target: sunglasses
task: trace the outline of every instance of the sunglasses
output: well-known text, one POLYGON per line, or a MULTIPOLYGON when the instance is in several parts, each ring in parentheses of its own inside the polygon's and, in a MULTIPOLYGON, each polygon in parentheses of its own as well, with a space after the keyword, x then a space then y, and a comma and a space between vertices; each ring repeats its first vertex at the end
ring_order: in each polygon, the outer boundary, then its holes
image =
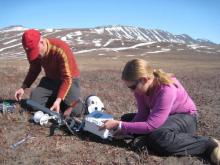
POLYGON ((139 84, 140 81, 138 80, 136 80, 134 84, 130 86, 128 86, 129 89, 134 90, 136 89, 138 84, 139 84))

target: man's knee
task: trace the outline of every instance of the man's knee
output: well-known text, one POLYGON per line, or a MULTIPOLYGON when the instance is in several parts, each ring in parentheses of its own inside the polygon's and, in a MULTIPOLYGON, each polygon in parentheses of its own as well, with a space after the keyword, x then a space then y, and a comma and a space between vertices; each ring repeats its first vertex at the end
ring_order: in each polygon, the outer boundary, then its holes
POLYGON ((40 95, 38 94, 40 94, 37 88, 35 88, 31 93, 30 98, 31 100, 38 101, 40 99, 40 95))
POLYGON ((41 87, 37 87, 31 92, 30 97, 30 99, 37 102, 42 105, 45 105, 47 101, 47 99, 45 99, 44 92, 41 87))

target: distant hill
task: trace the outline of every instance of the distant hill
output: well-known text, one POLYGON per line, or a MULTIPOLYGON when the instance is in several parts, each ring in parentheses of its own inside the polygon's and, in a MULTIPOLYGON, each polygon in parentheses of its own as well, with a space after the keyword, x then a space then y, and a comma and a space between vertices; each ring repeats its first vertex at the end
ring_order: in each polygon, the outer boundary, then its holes
MULTIPOLYGON (((155 29, 146 29, 137 27, 127 26, 104 26, 100 27, 90 28, 73 29, 69 28, 57 29, 39 29, 44 37, 52 37, 59 38, 68 43, 73 49, 76 54, 81 53, 99 50, 110 51, 122 51, 132 49, 147 49, 156 53, 159 52, 166 52, 172 49, 179 50, 184 50, 186 49, 195 50, 199 52, 204 51, 210 53, 220 54, 220 47, 219 45, 208 40, 198 39, 194 39, 188 35, 184 34, 179 35, 175 35, 169 32, 163 30, 155 29), (153 49, 156 47, 157 49, 153 49)), ((24 52, 21 43, 21 37, 24 30, 29 29, 19 25, 14 25, 16 26, 12 26, 0 29, 0 57, 8 56, 9 57, 24 57, 24 52)))

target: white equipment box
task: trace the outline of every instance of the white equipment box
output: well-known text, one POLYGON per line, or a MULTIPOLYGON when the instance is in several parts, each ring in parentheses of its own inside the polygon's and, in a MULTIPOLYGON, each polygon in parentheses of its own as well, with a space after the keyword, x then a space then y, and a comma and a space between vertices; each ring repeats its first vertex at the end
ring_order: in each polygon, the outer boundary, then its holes
POLYGON ((85 118, 85 125, 83 129, 84 130, 92 133, 102 138, 102 139, 106 139, 110 136, 112 135, 110 131, 108 129, 100 130, 99 131, 99 127, 103 125, 103 121, 108 120, 112 120, 113 118, 113 116, 100 111, 93 111, 92 113, 88 114, 85 118))

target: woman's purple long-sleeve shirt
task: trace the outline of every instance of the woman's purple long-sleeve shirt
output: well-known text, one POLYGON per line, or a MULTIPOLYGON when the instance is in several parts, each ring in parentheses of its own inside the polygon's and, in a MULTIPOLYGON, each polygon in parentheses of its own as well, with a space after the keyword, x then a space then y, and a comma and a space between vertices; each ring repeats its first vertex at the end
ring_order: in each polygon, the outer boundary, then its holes
POLYGON ((157 128, 158 128, 164 124, 168 117, 170 115, 178 113, 184 113, 192 115, 196 115, 197 113, 196 107, 194 103, 184 88, 176 78, 173 78, 174 82, 174 84, 168 85, 161 85, 157 87, 154 91, 152 95, 148 96, 146 95, 142 95, 134 94, 137 102, 138 111, 135 116, 133 120, 130 122, 122 122, 121 127, 122 131, 125 133, 141 134, 145 134, 150 132, 157 128))

